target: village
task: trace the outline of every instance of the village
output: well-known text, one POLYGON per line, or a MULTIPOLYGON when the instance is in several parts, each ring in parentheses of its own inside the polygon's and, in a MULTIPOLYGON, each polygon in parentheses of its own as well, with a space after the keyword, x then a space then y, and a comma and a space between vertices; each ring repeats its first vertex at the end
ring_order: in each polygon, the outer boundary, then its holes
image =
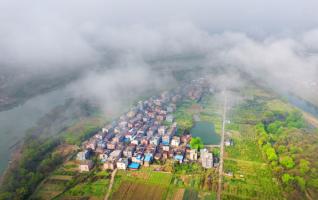
POLYGON ((177 134, 178 129, 178 125, 175 121, 173 114, 177 107, 177 103, 186 98, 197 101, 201 99, 203 94, 211 90, 207 85, 204 79, 199 79, 184 87, 168 92, 163 92, 159 97, 152 97, 143 101, 139 101, 137 105, 121 116, 118 120, 114 121, 103 128, 91 138, 82 144, 82 151, 77 154, 77 159, 79 162, 79 170, 82 172, 89 171, 93 168, 94 164, 91 158, 94 154, 102 164, 104 170, 112 170, 116 169, 127 170, 137 170, 141 167, 148 167, 154 162, 163 162, 168 159, 179 163, 200 162, 204 168, 212 168, 218 166, 218 157, 214 156, 206 147, 199 150, 190 146, 191 137, 190 133, 177 134))

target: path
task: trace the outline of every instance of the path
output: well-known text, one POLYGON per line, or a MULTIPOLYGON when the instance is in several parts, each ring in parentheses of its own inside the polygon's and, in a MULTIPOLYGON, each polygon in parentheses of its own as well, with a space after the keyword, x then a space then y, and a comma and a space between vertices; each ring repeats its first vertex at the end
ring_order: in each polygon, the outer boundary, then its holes
POLYGON ((223 171, 223 167, 224 157, 223 159, 224 153, 224 139, 225 131, 226 119, 227 101, 227 97, 225 89, 223 92, 224 96, 223 116, 222 123, 222 132, 220 146, 220 154, 219 171, 218 189, 217 196, 217 200, 221 200, 222 181, 223 171))
POLYGON ((104 200, 108 200, 110 195, 111 191, 114 181, 117 171, 117 168, 112 172, 111 177, 111 178, 108 190, 106 195, 104 199, 104 200))

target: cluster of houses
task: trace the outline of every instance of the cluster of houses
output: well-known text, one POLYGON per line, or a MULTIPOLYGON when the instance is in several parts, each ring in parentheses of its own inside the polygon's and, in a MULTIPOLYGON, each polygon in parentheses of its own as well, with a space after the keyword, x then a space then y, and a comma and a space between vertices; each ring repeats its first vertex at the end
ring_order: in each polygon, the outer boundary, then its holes
POLYGON ((172 113, 176 110, 176 106, 179 101, 186 97, 195 100, 199 100, 203 93, 202 86, 197 83, 184 89, 179 89, 175 91, 167 92, 163 92, 159 97, 152 97, 147 100, 140 102, 128 112, 123 115, 117 120, 103 128, 91 138, 83 143, 83 151, 78 153, 77 158, 80 162, 80 171, 88 171, 93 168, 93 163, 90 159, 93 154, 97 155, 102 163, 105 170, 110 169, 112 170, 116 168, 125 170, 127 169, 136 170, 143 166, 147 167, 155 161, 163 161, 168 159, 172 159, 179 163, 188 162, 201 161, 204 168, 212 168, 215 160, 214 155, 203 148, 199 153, 196 149, 191 149, 189 144, 192 136, 188 134, 183 134, 180 136, 176 135, 178 128, 172 113))

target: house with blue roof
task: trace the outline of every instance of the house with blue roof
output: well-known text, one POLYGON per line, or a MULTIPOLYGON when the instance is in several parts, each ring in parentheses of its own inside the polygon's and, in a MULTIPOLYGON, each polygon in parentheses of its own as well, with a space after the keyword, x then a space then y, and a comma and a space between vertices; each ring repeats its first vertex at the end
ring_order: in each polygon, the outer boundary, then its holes
POLYGON ((140 164, 135 162, 133 162, 128 165, 128 169, 133 170, 138 170, 140 166, 140 164))
POLYGON ((146 154, 144 160, 144 166, 148 167, 148 165, 149 167, 152 162, 153 160, 153 155, 151 154, 146 154))
POLYGON ((139 163, 139 164, 143 164, 144 160, 144 158, 142 154, 136 154, 136 155, 132 157, 132 162, 139 163))
POLYGON ((182 163, 184 158, 184 156, 179 154, 177 155, 175 155, 174 159, 180 163, 182 163))

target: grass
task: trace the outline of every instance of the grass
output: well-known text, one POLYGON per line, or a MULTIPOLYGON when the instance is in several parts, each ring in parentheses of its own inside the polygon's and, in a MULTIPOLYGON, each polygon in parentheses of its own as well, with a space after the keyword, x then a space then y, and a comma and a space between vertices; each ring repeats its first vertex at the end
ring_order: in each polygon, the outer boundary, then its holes
MULTIPOLYGON (((231 176, 225 175, 223 184, 222 199, 284 199, 282 189, 280 184, 274 176, 271 168, 267 163, 257 142, 257 136, 254 129, 254 125, 263 119, 266 112, 271 109, 276 109, 276 107, 282 107, 281 102, 272 100, 272 96, 261 90, 255 90, 254 94, 252 90, 243 94, 246 95, 253 95, 253 98, 249 98, 240 104, 236 106, 230 111, 229 116, 232 124, 226 128, 233 130, 237 133, 230 136, 234 141, 234 146, 226 147, 225 154, 224 171, 233 173, 231 176)), ((281 108, 286 110, 288 106, 281 108)))
MULTIPOLYGON (((248 162, 237 160, 233 163, 226 159, 225 165, 225 169, 228 169, 230 163, 235 167, 232 177, 224 176, 224 189, 222 193, 226 196, 232 196, 244 198, 257 199, 283 199, 282 192, 277 182, 273 176, 271 170, 268 165, 260 163, 254 162, 248 162)), ((233 166, 231 169, 233 170, 233 166)))
POLYGON ((153 184, 157 185, 168 186, 170 183, 172 178, 172 174, 171 173, 159 172, 154 171, 150 168, 141 168, 140 170, 136 171, 118 171, 118 176, 121 177, 122 180, 133 181, 142 183, 153 184))
POLYGON ((158 188, 162 194, 153 198, 155 199, 178 199, 182 198, 185 199, 183 193, 188 190, 192 191, 190 196, 196 193, 203 192, 202 197, 209 196, 213 194, 210 190, 202 188, 204 179, 210 172, 202 171, 194 173, 185 173, 187 174, 179 173, 180 174, 153 171, 151 167, 149 168, 142 168, 137 171, 118 171, 113 188, 111 199, 147 199, 148 195, 157 195, 157 191, 152 188, 158 188), (141 197, 137 198, 131 191, 135 191, 133 193, 138 193, 141 186, 143 186, 148 192, 143 192, 141 197), (127 193, 125 197, 121 196, 124 191, 127 193))
POLYGON ((109 180, 107 179, 99 179, 95 181, 82 183, 77 185, 73 188, 69 190, 65 193, 64 197, 78 196, 85 197, 85 196, 90 197, 94 197, 97 199, 103 199, 107 191, 109 183, 109 180))

